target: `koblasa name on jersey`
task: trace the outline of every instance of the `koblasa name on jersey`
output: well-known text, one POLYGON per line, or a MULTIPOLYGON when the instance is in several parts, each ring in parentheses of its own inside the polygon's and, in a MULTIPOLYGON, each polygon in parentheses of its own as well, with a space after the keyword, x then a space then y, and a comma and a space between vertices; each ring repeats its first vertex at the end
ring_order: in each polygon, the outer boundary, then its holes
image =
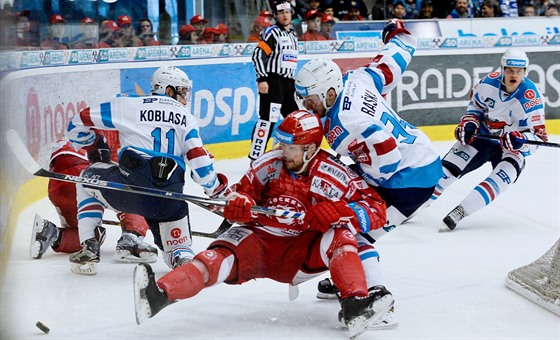
POLYGON ((161 122, 170 123, 187 127, 187 117, 181 113, 177 112, 173 112, 171 111, 167 112, 164 110, 140 110, 139 120, 138 123, 145 122, 161 122))

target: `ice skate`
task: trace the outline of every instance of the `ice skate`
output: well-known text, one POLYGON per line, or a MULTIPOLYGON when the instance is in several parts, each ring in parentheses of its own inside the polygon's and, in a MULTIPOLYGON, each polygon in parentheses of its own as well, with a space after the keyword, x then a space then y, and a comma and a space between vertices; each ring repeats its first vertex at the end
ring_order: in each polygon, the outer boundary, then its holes
POLYGON ((338 299, 339 291, 338 289, 332 282, 329 278, 327 278, 320 281, 319 280, 318 287, 318 291, 316 296, 318 299, 327 300, 333 300, 338 299))
MULTIPOLYGON (((400 324, 394 313, 394 305, 378 322, 372 323, 368 326, 367 330, 378 330, 391 329, 396 327, 400 324)), ((339 311, 338 320, 343 324, 342 328, 347 329, 342 313, 342 311, 339 311)))
POLYGON ((183 248, 179 248, 175 249, 171 252, 164 252, 163 257, 164 257, 164 261, 170 268, 174 269, 178 267, 188 263, 192 261, 194 257, 194 253, 188 246, 183 248))
POLYGON ((30 245, 30 254, 32 258, 36 259, 40 259, 49 247, 53 246, 57 241, 60 235, 60 231, 58 227, 53 223, 45 219, 42 219, 40 215, 36 214, 35 216, 30 245))
POLYGON ((366 297, 354 297, 346 298, 341 300, 342 314, 343 319, 348 329, 348 334, 350 339, 354 339, 368 329, 369 326, 376 323, 390 310, 394 303, 394 300, 391 293, 383 286, 376 286, 370 289, 370 294, 366 297))
POLYGON ((115 255, 112 258, 118 261, 130 263, 152 263, 157 261, 158 256, 158 252, 156 248, 143 241, 143 238, 128 232, 124 232, 121 236, 117 243, 115 255))
POLYGON ((150 265, 142 263, 135 267, 133 275, 133 281, 135 304, 135 312, 137 324, 141 324, 145 320, 152 317, 165 307, 171 303, 168 299, 164 291, 157 286, 154 273, 150 265))
POLYGON ((84 275, 94 275, 97 273, 95 263, 98 263, 100 260, 100 243, 96 238, 92 238, 85 241, 82 245, 82 249, 70 255, 69 259, 71 263, 71 271, 77 274, 84 275))
POLYGON ((452 210, 443 220, 443 221, 445 225, 441 227, 439 231, 442 232, 450 231, 454 230, 458 222, 462 220, 463 218, 467 216, 467 215, 462 206, 460 205, 459 205, 452 210))

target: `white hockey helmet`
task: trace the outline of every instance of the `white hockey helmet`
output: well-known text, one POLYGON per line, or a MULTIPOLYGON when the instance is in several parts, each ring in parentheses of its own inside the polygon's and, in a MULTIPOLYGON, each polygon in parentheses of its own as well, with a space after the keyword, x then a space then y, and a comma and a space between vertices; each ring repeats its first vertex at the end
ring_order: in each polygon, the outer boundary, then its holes
POLYGON ((151 92, 155 94, 165 94, 167 86, 173 87, 176 91, 181 92, 182 88, 186 88, 185 98, 188 104, 190 102, 192 90, 192 82, 189 78, 186 73, 179 69, 175 67, 171 66, 165 66, 157 69, 153 74, 151 82, 152 88, 151 92))
POLYGON ((329 60, 316 59, 308 62, 302 68, 296 77, 295 82, 296 93, 301 98, 316 94, 318 95, 323 104, 326 109, 330 108, 326 103, 327 93, 329 89, 333 88, 336 92, 337 96, 341 93, 343 88, 342 73, 337 64, 329 60))
POLYGON ((503 55, 501 59, 501 63, 502 69, 506 67, 516 67, 527 68, 529 65, 529 60, 525 52, 518 48, 509 48, 503 55))

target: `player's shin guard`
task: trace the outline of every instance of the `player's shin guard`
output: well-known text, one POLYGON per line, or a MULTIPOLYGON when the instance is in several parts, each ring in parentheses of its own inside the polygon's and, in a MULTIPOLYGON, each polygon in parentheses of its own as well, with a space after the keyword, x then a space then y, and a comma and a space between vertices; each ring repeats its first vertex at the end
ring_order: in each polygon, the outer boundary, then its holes
POLYGON ((190 224, 188 214, 181 219, 176 221, 162 222, 159 223, 159 230, 162 243, 164 262, 171 268, 175 268, 191 261, 194 256, 194 252, 190 248, 192 241, 190 229, 190 224))
POLYGON ((379 253, 377 251, 374 246, 365 241, 361 235, 356 235, 358 242, 358 252, 365 274, 367 284, 367 288, 379 285, 383 285, 382 265, 381 266, 379 253))
POLYGON ((157 281, 157 285, 166 293, 167 297, 171 300, 186 299, 194 296, 200 292, 205 287, 203 274, 193 262, 181 266, 173 270, 162 277, 157 281))
POLYGON ((488 205, 500 195, 504 192, 516 181, 518 174, 516 167, 512 163, 501 161, 492 172, 485 180, 478 184, 460 204, 463 208, 466 215, 470 215, 488 205))

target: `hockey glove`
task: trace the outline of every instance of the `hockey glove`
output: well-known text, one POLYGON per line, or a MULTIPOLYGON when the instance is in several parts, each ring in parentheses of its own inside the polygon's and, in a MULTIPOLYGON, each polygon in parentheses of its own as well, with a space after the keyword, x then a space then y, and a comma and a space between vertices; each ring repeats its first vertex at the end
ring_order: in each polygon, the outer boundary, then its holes
POLYGON ((384 44, 386 44, 396 35, 400 33, 404 33, 411 34, 408 30, 404 28, 404 22, 401 20, 397 19, 393 19, 388 22, 390 23, 384 28, 384 29, 382 33, 382 39, 384 44))
POLYGON ((207 195, 213 199, 221 198, 224 193, 228 187, 228 178, 222 173, 217 173, 217 180, 219 184, 218 185, 212 192, 207 195))
POLYGON ((473 135, 478 132, 480 127, 480 123, 476 116, 472 115, 466 115, 461 118, 461 121, 455 130, 455 136, 458 141, 463 145, 469 144, 473 142, 475 138, 473 135))
POLYGON ((525 137, 521 132, 517 131, 512 131, 504 134, 500 139, 500 144, 503 149, 505 149, 513 151, 521 149, 523 146, 524 141, 526 141, 525 137))
POLYGON ((91 145, 84 147, 87 153, 88 158, 91 163, 101 162, 106 163, 111 163, 111 151, 107 141, 106 137, 102 135, 97 135, 95 141, 91 145))
POLYGON ((308 229, 321 232, 325 232, 333 225, 335 226, 341 224, 347 225, 354 216, 354 212, 345 201, 326 201, 314 205, 309 208, 306 213, 304 222, 308 225, 308 229))
POLYGON ((234 192, 226 197, 227 202, 224 208, 223 215, 228 221, 233 222, 247 223, 253 220, 256 216, 251 211, 251 207, 255 205, 255 201, 247 195, 238 192, 234 192))

